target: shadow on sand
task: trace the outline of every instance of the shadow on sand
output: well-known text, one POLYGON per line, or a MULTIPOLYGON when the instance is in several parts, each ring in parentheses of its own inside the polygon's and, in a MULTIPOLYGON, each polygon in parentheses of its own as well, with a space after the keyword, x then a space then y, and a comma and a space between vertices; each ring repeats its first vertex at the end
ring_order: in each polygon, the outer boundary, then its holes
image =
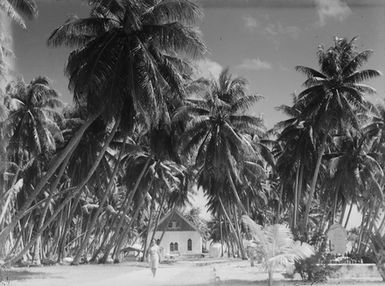
POLYGON ((47 273, 41 272, 30 271, 23 269, 24 270, 12 269, 3 269, 1 270, 0 271, 0 282, 7 281, 14 281, 32 279, 41 279, 52 278, 53 276, 47 273))

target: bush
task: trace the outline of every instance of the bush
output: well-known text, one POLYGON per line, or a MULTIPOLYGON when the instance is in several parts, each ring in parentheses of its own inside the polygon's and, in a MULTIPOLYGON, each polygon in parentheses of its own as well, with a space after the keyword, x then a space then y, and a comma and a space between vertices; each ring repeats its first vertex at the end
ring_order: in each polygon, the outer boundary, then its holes
POLYGON ((311 282, 312 284, 315 283, 325 282, 328 278, 335 270, 329 265, 332 258, 332 254, 326 252, 326 236, 321 232, 317 233, 313 233, 309 242, 312 245, 317 249, 316 254, 309 258, 295 263, 295 273, 299 273, 302 279, 302 280, 311 282))
POLYGON ((329 265, 330 261, 330 255, 323 252, 318 252, 313 256, 305 260, 300 261, 295 263, 295 272, 299 273, 303 281, 308 281, 314 283, 325 282, 328 278, 335 270, 329 265))

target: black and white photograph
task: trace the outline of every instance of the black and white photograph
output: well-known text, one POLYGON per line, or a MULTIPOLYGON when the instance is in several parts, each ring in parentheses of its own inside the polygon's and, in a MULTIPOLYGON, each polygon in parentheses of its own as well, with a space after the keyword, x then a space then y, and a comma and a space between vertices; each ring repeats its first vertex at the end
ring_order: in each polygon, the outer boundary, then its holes
POLYGON ((311 286, 381 286, 385 280, 385 0, 0 0, 0 286, 311 286))

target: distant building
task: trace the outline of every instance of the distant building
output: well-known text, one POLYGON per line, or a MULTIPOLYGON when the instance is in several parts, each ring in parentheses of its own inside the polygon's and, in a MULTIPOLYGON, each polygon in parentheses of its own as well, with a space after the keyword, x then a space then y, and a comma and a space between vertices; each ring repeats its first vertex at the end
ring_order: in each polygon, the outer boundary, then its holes
POLYGON ((174 210, 165 215, 159 222, 154 238, 159 243, 160 238, 163 237, 159 245, 163 257, 171 256, 192 255, 202 254, 202 236, 198 228, 190 222, 178 211, 174 210))

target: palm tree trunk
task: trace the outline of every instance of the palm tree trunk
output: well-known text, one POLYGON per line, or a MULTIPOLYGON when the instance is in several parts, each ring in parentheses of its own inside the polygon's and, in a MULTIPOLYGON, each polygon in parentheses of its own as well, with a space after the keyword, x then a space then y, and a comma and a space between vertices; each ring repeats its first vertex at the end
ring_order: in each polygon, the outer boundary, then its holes
POLYGON ((26 253, 36 240, 38 236, 42 234, 42 233, 52 222, 61 211, 72 199, 77 193, 81 192, 84 187, 89 181, 96 170, 106 151, 115 134, 120 123, 120 118, 115 123, 113 128, 103 147, 93 165, 89 171, 86 177, 79 185, 80 186, 75 187, 73 193, 68 195, 68 196, 57 209, 54 213, 43 226, 37 231, 36 235, 24 248, 20 253, 15 256, 11 258, 7 258, 6 263, 9 265, 13 263, 22 257, 26 253))
POLYGON ((72 149, 76 147, 87 128, 101 115, 101 110, 92 115, 90 117, 79 129, 71 139, 65 148, 58 157, 54 158, 52 163, 50 167, 46 173, 35 188, 28 197, 21 208, 17 212, 12 218, 11 222, 0 232, 0 245, 5 242, 16 225, 19 220, 24 216, 25 212, 31 205, 35 200, 49 180, 72 150, 72 149))
POLYGON ((361 246, 364 234, 365 234, 367 226, 369 222, 370 214, 369 216, 370 209, 370 205, 367 212, 368 212, 366 215, 366 208, 364 208, 362 221, 361 223, 361 227, 358 244, 357 249, 357 253, 360 254, 361 252, 361 246))
POLYGON ((323 134, 323 137, 321 141, 321 145, 318 154, 318 156, 311 183, 309 197, 308 199, 308 203, 306 207, 304 218, 304 223, 303 228, 306 234, 307 234, 307 225, 310 212, 312 205, 312 201, 314 197, 316 186, 322 160, 326 147, 326 142, 327 136, 323 134))
POLYGON ((294 201, 294 213, 293 220, 292 229, 296 229, 297 223, 298 204, 298 197, 299 179, 299 167, 298 165, 296 172, 295 186, 294 201))
POLYGON ((156 219, 155 224, 152 235, 151 239, 148 241, 152 242, 155 236, 158 225, 160 219, 161 213, 162 215, 162 210, 164 203, 166 195, 166 190, 164 190, 162 196, 161 202, 158 209, 158 213, 156 219))
MULTIPOLYGON (((12 181, 11 188, 6 192, 4 192, 0 198, 0 202, 2 202, 5 195, 6 196, 8 194, 7 198, 3 206, 2 205, 2 210, 0 216, 0 228, 1 228, 8 206, 11 200, 14 189, 20 181, 20 185, 23 181, 22 179, 18 180, 17 179, 19 175, 21 168, 19 165, 18 168, 14 177, 12 181)), ((1 177, 5 176, 6 175, 1 175, 1 177)), ((5 186, 6 185, 2 186, 5 187, 5 186)), ((1 203, 0 205, 1 207, 1 203)))
POLYGON ((344 219, 347 206, 347 202, 345 198, 343 205, 340 218, 339 223, 341 226, 343 223, 343 221, 344 219))
POLYGON ((220 232, 221 248, 221 256, 222 258, 224 254, 223 247, 223 238, 222 223, 222 218, 223 217, 219 216, 219 222, 220 232))
POLYGON ((284 185, 284 184, 285 183, 281 182, 279 194, 279 200, 277 210, 276 219, 275 217, 275 222, 278 223, 280 222, 281 214, 282 198, 283 191, 284 185))
POLYGON ((272 286, 273 284, 273 271, 274 270, 270 269, 268 271, 269 278, 268 282, 268 286, 272 286))
POLYGON ((235 233, 236 233, 236 231, 234 227, 226 210, 224 207, 222 200, 219 195, 218 198, 218 199, 220 203, 221 207, 226 219, 227 219, 228 222, 232 232, 235 233))
MULTIPOLYGON (((68 156, 66 158, 62 165, 56 178, 51 187, 50 193, 43 211, 42 214, 41 218, 38 224, 38 228, 36 229, 40 229, 43 226, 49 206, 55 190, 60 181, 61 177, 62 177, 70 159, 73 153, 74 149, 72 149, 68 156)), ((39 236, 36 240, 36 241, 33 260, 35 263, 35 265, 41 265, 41 260, 39 255, 42 243, 41 242, 41 236, 39 236)))
POLYGON ((383 230, 385 226, 385 214, 384 212, 382 220, 378 229, 378 231, 380 234, 383 233, 383 230))
POLYGON ((155 208, 155 204, 154 199, 152 199, 150 207, 149 222, 148 220, 147 230, 145 236, 143 250, 143 254, 142 261, 144 261, 147 256, 148 248, 147 250, 148 244, 148 240, 150 233, 152 223, 153 219, 153 213, 155 208))
POLYGON ((338 197, 340 189, 340 180, 339 182, 338 180, 337 185, 335 189, 335 196, 334 200, 332 218, 331 225, 334 224, 334 223, 336 219, 338 208, 338 197))
POLYGON ((247 258, 244 247, 243 242, 242 236, 240 231, 239 222, 238 214, 236 209, 234 205, 233 207, 233 210, 235 223, 237 234, 237 235, 239 239, 239 246, 242 260, 247 260, 247 258))
MULTIPOLYGON (((133 223, 137 220, 138 214, 139 216, 140 211, 144 205, 145 201, 145 198, 148 192, 148 190, 147 190, 144 196, 143 195, 134 214, 129 224, 124 230, 117 243, 116 242, 116 246, 115 250, 113 254, 115 263, 119 262, 119 256, 123 242, 124 238, 126 238, 128 233, 131 231, 133 223)), ((150 189, 150 188, 151 187, 147 188, 150 189)), ((153 176, 152 179, 153 181, 153 176)))
MULTIPOLYGON (((128 198, 127 203, 126 201, 127 206, 130 206, 133 198, 139 187, 139 185, 145 174, 148 170, 149 165, 151 161, 151 157, 149 157, 146 162, 145 165, 136 181, 135 185, 128 198)), ((120 221, 119 222, 115 232, 112 237, 111 242, 115 241, 117 236, 119 235, 119 231, 121 228, 125 220, 125 217, 128 211, 129 207, 127 207, 123 209, 123 210, 120 221)), ((105 263, 106 262, 111 251, 114 245, 111 243, 109 243, 106 248, 105 252, 102 258, 101 259, 101 263, 105 263)))
POLYGON ((90 223, 87 231, 85 236, 82 241, 76 255, 73 260, 72 265, 78 265, 80 261, 82 255, 87 246, 88 242, 89 239, 95 227, 98 218, 104 207, 104 205, 107 200, 109 196, 115 181, 115 178, 118 172, 122 157, 124 152, 127 139, 128 136, 126 135, 123 142, 123 145, 119 153, 117 161, 114 167, 114 169, 111 175, 109 183, 103 195, 103 197, 99 204, 99 206, 90 223))
MULTIPOLYGON (((298 199, 297 197, 298 205, 299 209, 301 207, 302 195, 303 181, 305 180, 303 179, 304 173, 304 165, 301 161, 300 173, 299 180, 298 199)), ((297 218, 299 221, 298 215, 297 218)), ((298 224, 298 221, 297 222, 298 224)))
POLYGON ((349 209, 346 219, 344 226, 345 230, 346 229, 350 218, 353 206, 353 202, 352 202, 349 208, 349 209))
MULTIPOLYGON (((375 225, 376 220, 375 218, 378 213, 380 207, 380 203, 379 205, 378 203, 374 210, 370 210, 369 215, 370 216, 369 221, 370 221, 369 226, 366 232, 366 238, 364 243, 364 247, 363 251, 365 251, 369 245, 370 236, 372 235, 372 232, 375 225)), ((376 202, 373 203, 376 204, 376 202)))
POLYGON ((233 180, 231 175, 230 170, 227 170, 227 176, 229 180, 231 187, 232 190, 235 198, 236 198, 237 203, 244 214, 248 214, 247 210, 246 209, 240 199, 233 180))
POLYGON ((65 247, 67 238, 68 230, 70 229, 70 225, 75 215, 76 210, 78 203, 79 205, 80 198, 82 193, 80 191, 75 197, 72 202, 70 201, 67 208, 68 208, 68 216, 65 221, 65 226, 64 226, 60 242, 59 243, 59 248, 60 250, 57 261, 60 262, 64 258, 63 255, 65 255, 65 247))

